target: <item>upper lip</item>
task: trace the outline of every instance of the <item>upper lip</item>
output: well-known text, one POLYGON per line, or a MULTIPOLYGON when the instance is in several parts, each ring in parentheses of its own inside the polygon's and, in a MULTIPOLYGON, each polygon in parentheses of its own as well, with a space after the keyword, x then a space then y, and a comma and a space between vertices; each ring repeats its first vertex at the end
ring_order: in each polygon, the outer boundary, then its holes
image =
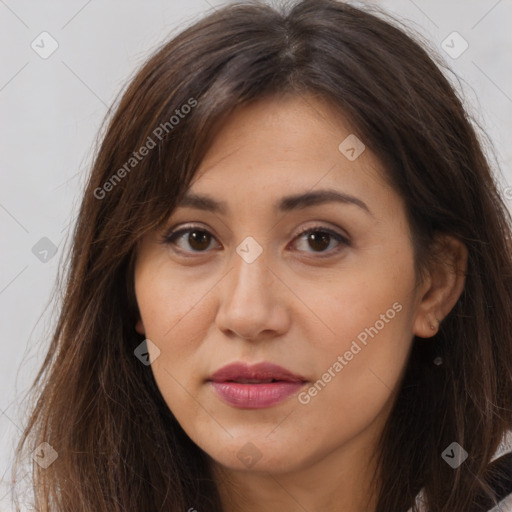
POLYGON ((306 379, 278 365, 272 363, 266 362, 250 365, 240 362, 236 362, 225 366, 214 373, 208 380, 215 382, 222 382, 231 381, 235 382, 244 381, 265 381, 271 379, 276 381, 305 382, 306 379))

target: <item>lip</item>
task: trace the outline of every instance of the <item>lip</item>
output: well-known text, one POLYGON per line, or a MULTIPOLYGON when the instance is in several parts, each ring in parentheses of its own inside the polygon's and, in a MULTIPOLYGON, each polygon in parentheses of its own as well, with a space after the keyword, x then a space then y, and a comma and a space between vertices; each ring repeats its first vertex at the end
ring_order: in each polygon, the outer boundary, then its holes
POLYGON ((248 365, 244 363, 233 363, 225 366, 216 372, 207 380, 218 395, 228 404, 238 408, 255 409, 270 407, 279 403, 298 391, 308 380, 274 363, 264 362, 253 365, 248 365))

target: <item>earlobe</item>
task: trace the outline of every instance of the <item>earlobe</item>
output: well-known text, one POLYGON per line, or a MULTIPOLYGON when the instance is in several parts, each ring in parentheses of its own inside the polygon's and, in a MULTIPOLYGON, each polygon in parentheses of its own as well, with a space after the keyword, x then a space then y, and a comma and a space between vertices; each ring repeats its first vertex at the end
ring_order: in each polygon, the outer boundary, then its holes
POLYGON ((423 338, 430 338, 436 334, 440 324, 453 308, 457 302, 464 288, 467 268, 467 249, 464 243, 452 236, 445 235, 438 238, 435 245, 439 248, 432 262, 428 277, 425 280, 421 291, 422 295, 417 311, 413 327, 413 331, 416 336, 423 338))
POLYGON ((136 332, 142 335, 145 335, 145 329, 142 320, 139 315, 139 318, 135 326, 135 328, 136 332))
POLYGON ((437 333, 439 329, 440 321, 437 317, 432 314, 425 313, 417 316, 414 326, 414 334, 419 337, 424 338, 428 338, 432 337, 437 333))

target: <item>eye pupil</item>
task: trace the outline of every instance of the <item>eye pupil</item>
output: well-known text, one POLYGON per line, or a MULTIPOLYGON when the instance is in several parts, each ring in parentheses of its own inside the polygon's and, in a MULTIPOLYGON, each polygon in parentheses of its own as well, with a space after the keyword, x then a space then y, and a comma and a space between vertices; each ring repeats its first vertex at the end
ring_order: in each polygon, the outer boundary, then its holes
POLYGON ((311 232, 309 236, 309 240, 310 244, 313 249, 322 251, 329 246, 330 235, 327 233, 319 231, 315 232, 311 232))
POLYGON ((190 246, 196 250, 203 250, 208 248, 210 241, 209 234, 203 231, 196 230, 189 233, 189 242, 190 246), (205 240, 207 243, 204 245, 205 240))

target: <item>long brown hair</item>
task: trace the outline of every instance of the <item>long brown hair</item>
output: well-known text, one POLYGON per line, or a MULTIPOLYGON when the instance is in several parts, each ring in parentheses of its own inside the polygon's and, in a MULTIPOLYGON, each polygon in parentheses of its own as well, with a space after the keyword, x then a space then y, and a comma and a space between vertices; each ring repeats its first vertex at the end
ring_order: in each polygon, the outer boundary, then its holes
POLYGON ((193 24, 159 49, 138 72, 116 106, 97 153, 74 230, 60 315, 44 363, 33 384, 34 406, 16 455, 47 441, 59 455, 47 469, 34 464, 33 487, 35 506, 41 512, 181 511, 191 509, 222 511, 207 456, 185 434, 162 398, 151 372, 133 353, 143 339, 134 329, 137 311, 133 286, 134 247, 142 235, 165 221, 194 178, 194 174, 220 125, 236 107, 270 95, 311 94, 324 98, 343 113, 357 135, 383 162, 388 180, 403 197, 413 232, 418 276, 429 263, 434 235, 445 232, 463 241, 469 250, 465 291, 432 340, 415 339, 403 382, 381 439, 379 456, 378 512, 405 512, 421 488, 431 512, 465 512, 491 492, 488 465, 505 433, 512 427, 512 268, 510 219, 474 128, 458 96, 427 51, 404 30, 379 16, 334 0, 303 0, 279 9, 255 2, 224 7, 193 24), (455 440, 469 453, 466 462, 453 470, 440 455, 455 440), (444 365, 432 365, 433 354, 443 357, 444 365))

